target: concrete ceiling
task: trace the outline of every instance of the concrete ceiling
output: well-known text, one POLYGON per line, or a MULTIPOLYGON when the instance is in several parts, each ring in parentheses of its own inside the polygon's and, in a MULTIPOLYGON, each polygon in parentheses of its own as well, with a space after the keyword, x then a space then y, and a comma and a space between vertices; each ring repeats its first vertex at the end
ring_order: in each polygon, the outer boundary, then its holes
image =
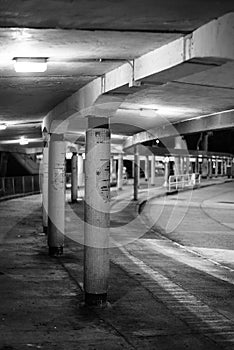
POLYGON ((146 31, 153 31, 186 32, 191 31, 212 19, 228 12, 234 11, 234 5, 232 0, 178 0, 174 1, 170 0, 125 0, 121 1, 111 0, 81 0, 77 1, 67 0, 28 0, 20 1, 9 0, 0 2, 0 27, 7 27, 53 28, 86 29, 96 29, 146 31))
MULTIPOLYGON (((215 18, 229 12, 234 11, 234 1, 199 0, 195 1, 181 0, 174 1, 168 0, 130 0, 120 1, 112 0, 57 1, 47 0, 9 1, 0 1, 0 121, 10 125, 9 129, 0 132, 0 143, 24 135, 30 138, 40 138, 40 132, 37 124, 33 125, 31 122, 41 121, 48 112, 71 95, 95 79, 102 76, 129 61, 168 44, 215 18), (15 57, 48 57, 48 69, 45 73, 23 74, 15 73, 12 60, 15 57)), ((228 62, 221 65, 212 63, 208 70, 193 70, 190 75, 183 66, 184 75, 170 74, 165 78, 164 85, 157 85, 160 75, 150 77, 150 84, 133 92, 126 89, 123 103, 111 119, 115 127, 115 132, 130 135, 141 130, 161 125, 165 119, 171 122, 234 108, 234 62, 228 62), (151 114, 141 109, 150 106, 157 111, 151 114)))

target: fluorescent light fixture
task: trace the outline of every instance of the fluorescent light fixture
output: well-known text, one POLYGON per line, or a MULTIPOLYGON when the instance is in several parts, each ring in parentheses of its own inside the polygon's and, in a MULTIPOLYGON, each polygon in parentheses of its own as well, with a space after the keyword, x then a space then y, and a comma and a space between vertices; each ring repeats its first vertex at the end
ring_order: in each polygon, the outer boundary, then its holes
POLYGON ((4 130, 8 127, 7 126, 6 124, 0 124, 0 130, 4 130))
POLYGON ((21 138, 20 136, 19 144, 22 145, 26 145, 30 142, 22 136, 21 138))
POLYGON ((15 57, 14 59, 13 57, 15 71, 18 72, 45 72, 47 69, 47 58, 41 58, 19 57, 15 57))

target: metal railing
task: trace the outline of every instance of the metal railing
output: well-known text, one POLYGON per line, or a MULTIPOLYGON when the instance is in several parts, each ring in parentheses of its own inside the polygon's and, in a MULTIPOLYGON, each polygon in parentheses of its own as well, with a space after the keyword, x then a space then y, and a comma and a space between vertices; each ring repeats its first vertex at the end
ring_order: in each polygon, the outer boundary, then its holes
POLYGON ((23 194, 38 193, 40 190, 39 175, 31 175, 29 176, 7 177, 0 177, 0 198, 5 197, 23 194))
POLYGON ((196 185, 200 185, 200 183, 201 177, 199 173, 191 173, 193 174, 174 175, 169 176, 168 186, 168 190, 169 192, 180 189, 184 189, 186 187, 193 187, 196 185))

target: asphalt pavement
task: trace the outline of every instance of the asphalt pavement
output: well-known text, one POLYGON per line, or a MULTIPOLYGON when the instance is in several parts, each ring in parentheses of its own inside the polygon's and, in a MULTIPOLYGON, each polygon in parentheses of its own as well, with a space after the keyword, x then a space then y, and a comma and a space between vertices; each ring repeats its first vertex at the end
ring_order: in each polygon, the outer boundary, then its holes
POLYGON ((1 297, 0 310, 0 350, 46 349, 50 350, 97 349, 154 349, 167 350, 200 349, 205 350, 234 349, 234 282, 233 259, 233 217, 232 213, 233 189, 233 182, 222 183, 225 179, 213 179, 202 183, 203 188, 165 197, 165 189, 161 185, 152 187, 142 183, 139 195, 139 202, 132 201, 132 187, 126 186, 120 191, 112 190, 110 253, 111 266, 108 295, 109 304, 105 309, 86 308, 83 303, 83 200, 75 204, 66 203, 66 232, 64 254, 62 258, 52 258, 48 256, 46 237, 42 234, 41 215, 41 195, 15 199, 0 203, 0 217, 1 221, 0 238, 0 293, 1 297))

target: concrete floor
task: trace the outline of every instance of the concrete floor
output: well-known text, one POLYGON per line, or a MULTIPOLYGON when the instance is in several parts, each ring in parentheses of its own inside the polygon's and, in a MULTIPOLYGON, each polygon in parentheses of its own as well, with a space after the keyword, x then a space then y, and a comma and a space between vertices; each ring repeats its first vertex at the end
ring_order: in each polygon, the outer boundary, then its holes
MULTIPOLYGON (((41 231, 41 207, 39 195, 26 198, 20 198, 0 203, 0 217, 1 221, 0 238, 0 293, 1 297, 0 310, 0 350, 49 349, 93 349, 171 349, 175 350, 192 349, 234 349, 234 305, 233 227, 232 203, 233 195, 233 182, 199 189, 191 193, 187 192, 180 193, 178 199, 174 196, 148 199, 145 205, 139 206, 131 200, 131 190, 127 185, 112 201, 111 247, 110 251, 111 265, 109 296, 110 306, 105 309, 90 309, 83 306, 82 279, 83 267, 82 227, 83 202, 66 206, 66 244, 63 258, 51 258, 47 255, 46 238, 41 231), (169 222, 176 221, 176 225, 169 222)), ((147 189, 142 188, 139 200, 164 194, 162 188, 147 189)))

